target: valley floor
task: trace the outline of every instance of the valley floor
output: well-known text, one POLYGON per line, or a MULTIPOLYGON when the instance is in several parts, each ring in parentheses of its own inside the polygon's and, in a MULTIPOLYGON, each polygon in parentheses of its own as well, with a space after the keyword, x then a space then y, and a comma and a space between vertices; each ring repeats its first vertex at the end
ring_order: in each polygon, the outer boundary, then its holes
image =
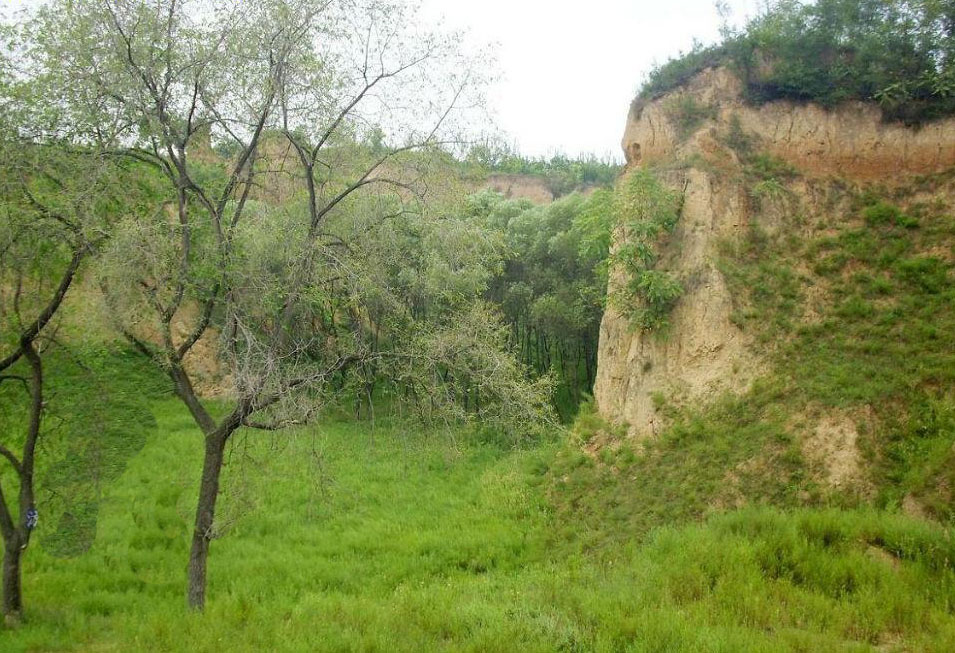
POLYGON ((568 512, 550 506, 551 467, 559 442, 518 449, 453 433, 423 433, 400 427, 341 422, 293 434, 240 437, 231 451, 221 511, 224 532, 212 545, 207 612, 192 616, 185 610, 184 583, 199 451, 198 435, 178 405, 167 400, 154 404, 159 425, 119 478, 104 488, 95 540, 89 550, 73 558, 55 558, 37 544, 27 553, 24 574, 27 622, 14 630, 0 630, 0 651, 251 651, 255 650, 692 651, 955 651, 955 547, 949 531, 894 515, 864 511, 751 509, 711 517, 704 522, 661 527, 629 545, 586 547, 572 536, 573 525, 553 523, 568 512))

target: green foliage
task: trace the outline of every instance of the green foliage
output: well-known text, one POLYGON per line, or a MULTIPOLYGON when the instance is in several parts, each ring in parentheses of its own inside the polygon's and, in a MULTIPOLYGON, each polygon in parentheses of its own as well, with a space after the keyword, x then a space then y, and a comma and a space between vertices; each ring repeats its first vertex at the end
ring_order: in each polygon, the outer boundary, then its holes
POLYGON ((753 153, 749 156, 744 158, 745 170, 747 174, 754 178, 762 181, 777 182, 793 178, 797 173, 796 168, 784 160, 766 153, 759 153, 753 153))
POLYGON ((883 201, 878 202, 865 208, 862 215, 870 226, 878 226, 895 224, 902 214, 900 209, 893 205, 883 201))
POLYGON ((691 95, 682 94, 668 102, 666 109, 677 130, 677 134, 680 139, 684 140, 694 133, 705 121, 715 119, 718 113, 717 107, 712 104, 704 104, 691 95))
POLYGON ((640 91, 639 99, 654 99, 689 82, 692 78, 707 68, 717 66, 725 61, 726 51, 724 46, 705 46, 699 43, 695 43, 689 52, 679 54, 651 70, 640 91))
POLYGON ((651 329, 665 323, 666 317, 673 306, 683 293, 683 285, 668 273, 658 270, 643 270, 637 276, 635 285, 646 305, 642 313, 642 317, 644 328, 651 329))
POLYGON ((611 257, 612 262, 621 266, 628 281, 611 299, 617 301, 631 320, 645 330, 665 330, 668 313, 683 292, 682 284, 669 273, 655 268, 659 254, 660 242, 674 230, 679 218, 682 200, 678 194, 665 188, 651 171, 641 168, 632 171, 623 177, 616 190, 614 205, 615 227, 620 229, 624 238, 611 257))
POLYGON ((743 78, 748 98, 759 103, 779 99, 816 102, 829 107, 848 100, 877 101, 888 118, 917 123, 955 114, 955 27, 949 3, 932 0, 822 0, 804 4, 795 0, 777 0, 736 34, 729 34, 721 45, 709 47, 698 46, 652 71, 641 91, 640 98, 654 98, 680 86, 706 67, 729 63, 743 78))
POLYGON ((570 420, 582 397, 591 391, 596 371, 597 342, 607 284, 607 262, 610 244, 612 192, 606 189, 599 189, 587 196, 573 194, 546 206, 535 206, 527 202, 507 200, 495 193, 485 192, 470 197, 466 210, 469 219, 485 233, 492 234, 504 243, 503 265, 490 282, 487 297, 500 308, 510 329, 510 345, 518 351, 519 359, 539 375, 555 372, 558 380, 555 401, 563 419, 570 420))

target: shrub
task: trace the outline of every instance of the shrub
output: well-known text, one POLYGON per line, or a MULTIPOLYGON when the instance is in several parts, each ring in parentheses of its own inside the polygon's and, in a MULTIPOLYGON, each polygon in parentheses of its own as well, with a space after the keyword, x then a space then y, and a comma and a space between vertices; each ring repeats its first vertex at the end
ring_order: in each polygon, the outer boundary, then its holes
POLYGON ((677 131, 678 136, 681 140, 685 140, 699 128, 704 121, 715 119, 718 113, 718 109, 715 105, 702 103, 693 96, 684 94, 668 102, 667 109, 677 131))
POLYGON ((691 50, 667 61, 650 72, 640 92, 640 98, 651 99, 661 96, 672 89, 683 85, 699 73, 707 68, 719 65, 725 60, 726 52, 723 46, 705 47, 697 42, 691 50))
POLYGON ((636 285, 646 305, 639 313, 640 321, 643 328, 648 330, 666 325, 666 316, 684 291, 682 284, 669 273, 657 270, 645 270, 637 278, 636 285))
POLYGON ((863 212, 863 216, 867 224, 871 226, 888 225, 896 223, 901 215, 901 211, 898 207, 882 201, 880 201, 875 204, 868 206, 863 212))
POLYGON ((661 238, 673 231, 679 219, 681 199, 678 194, 665 188, 651 172, 645 169, 637 169, 623 177, 616 191, 614 205, 616 223, 626 235, 626 241, 614 252, 613 261, 621 265, 627 276, 627 283, 623 291, 615 297, 631 320, 645 330, 661 329, 666 326, 666 316, 683 292, 682 284, 668 273, 655 269, 661 238))
POLYGON ((795 176, 797 172, 793 166, 784 160, 766 153, 759 153, 748 157, 746 171, 751 175, 762 180, 770 180, 789 179, 795 176))
POLYGON ((897 207, 889 203, 880 200, 866 207, 863 211, 863 216, 867 224, 871 226, 896 225, 908 229, 913 229, 919 227, 919 222, 917 218, 908 215, 904 213, 897 207))

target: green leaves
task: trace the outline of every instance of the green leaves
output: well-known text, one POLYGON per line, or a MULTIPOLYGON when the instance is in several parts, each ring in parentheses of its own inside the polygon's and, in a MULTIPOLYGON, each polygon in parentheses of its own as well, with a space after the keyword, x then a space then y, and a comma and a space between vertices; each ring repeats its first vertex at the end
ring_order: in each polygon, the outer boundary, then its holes
POLYGON ((641 168, 630 172, 622 179, 615 193, 614 208, 616 223, 622 237, 622 242, 612 255, 612 261, 622 268, 626 276, 626 283, 613 297, 628 317, 644 330, 664 329, 669 311, 683 293, 682 284, 669 273, 655 269, 662 239, 674 230, 679 219, 682 202, 680 195, 664 187, 651 171, 641 168))
POLYGON ((522 362, 540 376, 555 372, 558 383, 555 402, 565 418, 571 417, 582 396, 590 391, 595 373, 597 341, 606 295, 608 259, 613 222, 613 192, 608 189, 599 189, 588 195, 574 193, 545 206, 535 206, 524 201, 514 201, 486 192, 471 197, 468 212, 483 230, 498 233, 506 244, 503 267, 491 280, 487 297, 499 306, 511 330, 510 343, 522 362))
POLYGON ((663 324, 669 311, 682 294, 684 290, 682 284, 668 273, 657 270, 645 270, 636 277, 635 284, 647 305, 642 312, 644 328, 651 329, 655 326, 663 324))

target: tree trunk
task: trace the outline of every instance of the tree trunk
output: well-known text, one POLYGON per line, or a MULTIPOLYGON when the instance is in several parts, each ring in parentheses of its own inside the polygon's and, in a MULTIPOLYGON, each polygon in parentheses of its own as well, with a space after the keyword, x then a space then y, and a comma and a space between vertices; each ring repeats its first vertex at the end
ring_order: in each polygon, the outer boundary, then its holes
POLYGON ((4 619, 9 624, 19 622, 22 616, 21 573, 20 565, 22 550, 19 546, 19 537, 13 537, 6 541, 3 560, 2 598, 4 619))
POLYGON ((188 583, 187 600, 190 608, 200 611, 204 608, 205 597, 207 561, 214 520, 215 507, 219 491, 219 483, 224 453, 225 444, 228 438, 228 434, 217 431, 206 436, 205 453, 197 506, 194 532, 188 568, 188 583))

